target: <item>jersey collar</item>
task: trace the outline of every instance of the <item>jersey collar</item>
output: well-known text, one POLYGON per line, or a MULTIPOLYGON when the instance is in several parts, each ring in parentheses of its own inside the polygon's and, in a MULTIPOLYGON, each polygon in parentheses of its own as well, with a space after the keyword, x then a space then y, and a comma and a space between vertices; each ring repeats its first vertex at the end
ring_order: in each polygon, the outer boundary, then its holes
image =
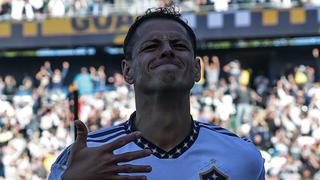
MULTIPOLYGON (((177 158, 180 156, 190 148, 196 140, 198 136, 199 132, 199 126, 196 122, 192 120, 192 124, 191 129, 188 136, 180 143, 175 147, 172 149, 168 151, 166 151, 162 149, 146 139, 142 137, 135 140, 134 143, 143 149, 149 149, 152 151, 153 155, 161 159, 172 159, 177 158)), ((136 131, 134 124, 134 120, 136 115, 135 111, 130 117, 130 118, 125 124, 125 128, 128 134, 129 133, 136 131)))

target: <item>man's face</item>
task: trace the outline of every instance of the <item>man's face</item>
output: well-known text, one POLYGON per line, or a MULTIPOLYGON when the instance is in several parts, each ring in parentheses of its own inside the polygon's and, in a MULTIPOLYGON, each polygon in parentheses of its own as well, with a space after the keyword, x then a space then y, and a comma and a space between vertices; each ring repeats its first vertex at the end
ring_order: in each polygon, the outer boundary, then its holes
POLYGON ((152 19, 145 22, 136 30, 135 35, 132 41, 135 41, 132 50, 132 61, 130 64, 132 79, 131 83, 135 84, 135 89, 147 92, 170 90, 190 90, 195 82, 199 80, 200 65, 199 60, 194 59, 193 47, 189 36, 186 29, 180 23, 167 19, 152 19))

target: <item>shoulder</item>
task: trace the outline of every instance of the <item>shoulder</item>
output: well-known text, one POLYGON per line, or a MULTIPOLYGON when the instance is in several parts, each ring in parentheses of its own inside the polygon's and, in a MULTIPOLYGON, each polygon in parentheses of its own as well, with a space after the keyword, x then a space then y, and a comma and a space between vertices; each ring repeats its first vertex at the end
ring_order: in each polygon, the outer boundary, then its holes
POLYGON ((237 151, 237 153, 251 154, 254 153, 258 155, 260 154, 255 145, 248 139, 244 137, 240 137, 234 133, 226 129, 216 125, 199 122, 197 122, 198 125, 200 129, 200 133, 201 133, 203 137, 209 141, 209 139, 214 139, 214 142, 216 146, 218 144, 224 147, 228 147, 237 151))
POLYGON ((212 124, 205 123, 201 122, 195 122, 199 125, 200 129, 204 129, 205 130, 209 132, 207 133, 213 133, 223 136, 233 137, 239 140, 241 140, 249 142, 251 141, 245 138, 240 138, 239 136, 232 132, 226 129, 216 125, 212 124))

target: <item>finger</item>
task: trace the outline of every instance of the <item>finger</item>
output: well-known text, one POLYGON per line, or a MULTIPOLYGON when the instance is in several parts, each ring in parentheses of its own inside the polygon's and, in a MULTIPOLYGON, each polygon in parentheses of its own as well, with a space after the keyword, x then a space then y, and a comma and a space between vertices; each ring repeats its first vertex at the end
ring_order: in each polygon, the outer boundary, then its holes
POLYGON ((110 177, 106 177, 108 178, 105 180, 145 180, 148 178, 145 176, 135 176, 119 175, 115 175, 110 177))
POLYGON ((130 152, 125 153, 121 154, 114 155, 114 162, 128 162, 133 160, 138 159, 149 156, 150 154, 151 156, 152 151, 148 149, 144 150, 142 150, 130 152))
POLYGON ((87 128, 83 122, 79 120, 74 121, 77 132, 77 136, 75 141, 72 147, 70 155, 68 159, 67 167, 69 167, 73 161, 74 158, 76 153, 80 151, 82 149, 86 147, 87 147, 87 143, 86 145, 88 131, 87 128))
POLYGON ((141 132, 137 132, 139 131, 135 132, 134 132, 120 138, 112 142, 105 145, 103 145, 102 149, 106 150, 107 151, 112 151, 122 147, 130 142, 131 142, 140 137, 141 137, 141 132))
POLYGON ((112 166, 114 167, 110 168, 110 172, 117 173, 147 173, 152 171, 152 167, 147 165, 135 165, 125 164, 127 165, 112 166))
POLYGON ((86 126, 82 121, 78 120, 74 121, 77 132, 77 136, 75 142, 73 146, 73 151, 77 152, 77 151, 82 149, 86 147, 87 147, 87 137, 88 131, 86 126))

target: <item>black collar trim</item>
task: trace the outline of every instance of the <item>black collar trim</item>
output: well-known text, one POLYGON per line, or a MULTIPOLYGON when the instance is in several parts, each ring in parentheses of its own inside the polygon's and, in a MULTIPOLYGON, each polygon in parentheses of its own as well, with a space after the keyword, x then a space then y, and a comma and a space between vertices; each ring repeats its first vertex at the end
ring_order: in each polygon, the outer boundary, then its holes
MULTIPOLYGON (((137 145, 143 149, 149 149, 151 150, 153 155, 161 159, 174 159, 179 157, 180 156, 190 148, 196 140, 198 136, 199 132, 199 128, 200 128, 198 123, 192 120, 192 124, 191 129, 188 136, 180 143, 175 147, 169 151, 166 151, 155 145, 144 138, 143 137, 139 138, 134 141, 136 145, 137 145)), ((130 133, 136 131, 135 127, 134 126, 134 120, 136 115, 135 111, 130 117, 130 118, 125 124, 125 128, 128 133, 130 133)))

